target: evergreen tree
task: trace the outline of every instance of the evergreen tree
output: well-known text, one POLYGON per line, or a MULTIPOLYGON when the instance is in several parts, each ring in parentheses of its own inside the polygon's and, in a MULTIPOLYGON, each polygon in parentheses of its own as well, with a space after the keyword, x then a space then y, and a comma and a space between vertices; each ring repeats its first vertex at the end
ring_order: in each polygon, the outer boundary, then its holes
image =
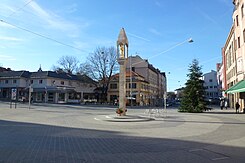
POLYGON ((202 75, 201 68, 199 65, 199 64, 198 60, 194 59, 189 67, 189 74, 187 74, 188 79, 185 85, 186 85, 183 92, 183 96, 179 110, 181 112, 201 112, 205 109, 206 105, 205 107, 204 95, 205 91, 203 84, 205 82, 201 79, 202 75))

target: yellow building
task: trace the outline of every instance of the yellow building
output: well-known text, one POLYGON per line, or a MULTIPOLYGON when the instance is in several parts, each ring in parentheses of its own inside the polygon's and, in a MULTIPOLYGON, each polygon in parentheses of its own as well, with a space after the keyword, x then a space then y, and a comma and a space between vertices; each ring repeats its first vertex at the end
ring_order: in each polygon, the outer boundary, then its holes
MULTIPOLYGON (((149 105, 150 93, 149 88, 149 84, 144 78, 144 77, 135 72, 131 71, 127 71, 126 74, 126 93, 127 105, 141 105, 139 106, 149 105)), ((112 78, 111 82, 110 82, 107 95, 107 99, 109 102, 114 104, 118 102, 119 90, 119 74, 115 74, 112 78)))

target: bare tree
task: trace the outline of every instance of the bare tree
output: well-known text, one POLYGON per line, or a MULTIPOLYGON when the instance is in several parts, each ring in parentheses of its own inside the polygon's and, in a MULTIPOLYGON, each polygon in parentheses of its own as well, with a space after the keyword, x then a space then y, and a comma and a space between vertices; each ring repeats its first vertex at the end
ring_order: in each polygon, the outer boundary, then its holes
POLYGON ((90 54, 87 59, 87 62, 81 64, 80 67, 80 72, 81 74, 85 74, 92 78, 93 79, 99 81, 100 85, 101 85, 102 97, 105 102, 106 100, 107 92, 109 83, 110 83, 112 75, 118 70, 117 61, 116 49, 113 47, 105 48, 107 47, 99 47, 93 52, 95 53, 90 54))
POLYGON ((58 65, 54 66, 56 65, 53 65, 52 69, 56 71, 61 71, 72 74, 76 72, 77 72, 78 68, 78 66, 79 62, 77 58, 73 56, 62 56, 57 62, 58 65))

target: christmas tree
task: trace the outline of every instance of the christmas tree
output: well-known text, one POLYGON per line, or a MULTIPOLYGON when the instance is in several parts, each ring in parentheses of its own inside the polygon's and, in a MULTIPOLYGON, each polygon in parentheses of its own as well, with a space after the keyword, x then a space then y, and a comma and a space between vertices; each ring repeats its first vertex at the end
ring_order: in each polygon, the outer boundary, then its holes
POLYGON ((203 85, 204 81, 202 80, 202 76, 203 74, 199 65, 199 64, 198 60, 194 59, 189 67, 189 74, 187 74, 188 79, 185 85, 186 85, 183 92, 183 96, 179 110, 181 112, 202 112, 205 108, 206 107, 205 105, 204 96, 205 90, 203 85))

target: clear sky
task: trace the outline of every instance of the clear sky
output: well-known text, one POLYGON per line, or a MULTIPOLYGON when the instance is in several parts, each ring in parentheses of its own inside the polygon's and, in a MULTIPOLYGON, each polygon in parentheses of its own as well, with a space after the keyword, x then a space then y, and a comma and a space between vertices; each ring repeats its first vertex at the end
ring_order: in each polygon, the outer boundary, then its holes
POLYGON ((20 70, 37 71, 41 63, 42 70, 50 70, 60 57, 64 55, 71 55, 77 57, 81 63, 85 61, 87 56, 100 46, 116 46, 116 42, 120 29, 124 27, 129 40, 129 55, 135 55, 136 53, 145 59, 149 59, 150 63, 160 70, 167 73, 168 83, 168 90, 172 91, 185 84, 188 66, 194 58, 197 58, 202 66, 203 74, 216 69, 216 63, 221 61, 221 49, 224 45, 232 24, 232 17, 233 7, 232 0, 126 0, 122 1, 116 0, 1 0, 0 7, 0 19, 4 21, 0 23, 0 65, 4 67, 9 67, 14 70, 20 70), (52 39, 62 43, 61 44, 25 31, 27 30, 52 39), (190 44, 186 41, 191 37, 195 41, 190 44), (14 26, 22 27, 24 31, 14 26), (15 26, 8 25, 5 22, 15 26))

